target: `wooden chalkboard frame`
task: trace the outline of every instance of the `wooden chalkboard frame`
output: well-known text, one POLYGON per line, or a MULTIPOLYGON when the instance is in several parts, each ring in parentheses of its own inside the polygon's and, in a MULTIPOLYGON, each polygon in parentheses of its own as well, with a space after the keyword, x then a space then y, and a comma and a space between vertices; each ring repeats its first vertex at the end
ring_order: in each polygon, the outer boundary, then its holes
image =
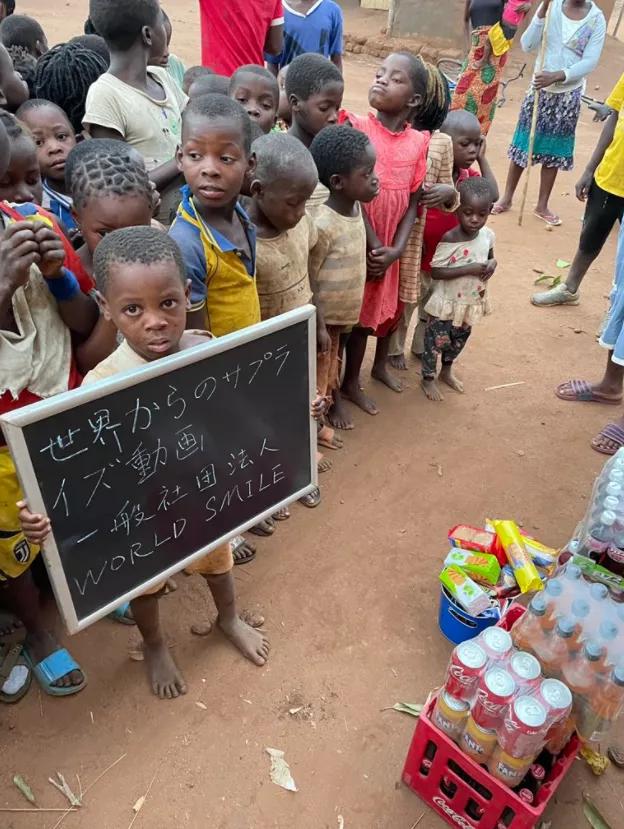
MULTIPOLYGON (((154 362, 145 366, 8 413, 0 418, 5 437, 16 467, 19 481, 33 513, 46 513, 44 501, 23 432, 24 427, 82 404, 96 400, 103 396, 169 373, 262 337, 307 321, 308 333, 308 369, 310 402, 316 395, 316 308, 310 304, 280 316, 154 362)), ((317 445, 317 424, 310 416, 310 459, 311 483, 302 489, 193 553, 183 560, 139 585, 123 596, 83 618, 78 619, 53 531, 45 543, 42 553, 50 578, 59 610, 70 634, 77 633, 107 615, 122 603, 136 597, 171 576, 223 543, 296 500, 311 492, 318 484, 316 455, 317 445)))

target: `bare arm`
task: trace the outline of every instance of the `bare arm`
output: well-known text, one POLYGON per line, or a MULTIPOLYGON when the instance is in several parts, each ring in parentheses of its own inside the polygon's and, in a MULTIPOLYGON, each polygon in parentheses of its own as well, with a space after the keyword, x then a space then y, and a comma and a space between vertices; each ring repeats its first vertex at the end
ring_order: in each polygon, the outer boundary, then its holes
POLYGON ((338 54, 331 55, 330 59, 333 64, 338 68, 341 73, 343 73, 343 59, 342 54, 338 53, 338 54))
POLYGON ((268 30, 264 46, 264 51, 270 55, 280 55, 283 49, 283 25, 277 25, 275 26, 271 26, 268 30))
POLYGON ((196 310, 190 310, 187 312, 186 329, 206 330, 206 321, 205 310, 203 307, 196 310))
POLYGON ((470 12, 471 0, 466 0, 464 12, 464 35, 465 49, 467 55, 470 51, 471 45, 471 33, 470 12))
POLYGON ((82 337, 89 337, 96 325, 99 313, 95 300, 91 297, 85 294, 81 291, 73 297, 67 300, 57 301, 59 312, 63 321, 70 331, 82 337))
POLYGON ((76 347, 76 359, 79 371, 84 375, 94 368, 114 351, 117 345, 117 330, 114 324, 101 315, 88 339, 76 347))
POLYGON ((125 137, 118 131, 114 129, 101 126, 94 124, 88 124, 87 126, 89 134, 93 138, 101 138, 125 141, 125 137))
POLYGON ((618 113, 611 111, 605 122, 595 149, 587 165, 586 170, 591 172, 592 176, 602 160, 605 152, 608 147, 612 143, 618 118, 618 113))
POLYGON ((150 171, 149 175, 150 179, 155 185, 157 190, 162 191, 172 184, 178 177, 182 184, 183 178, 178 167, 176 159, 175 158, 150 171))
POLYGON ((408 208, 397 228, 393 241, 393 246, 398 252, 397 258, 402 255, 417 217, 418 204, 422 193, 422 186, 419 190, 411 194, 408 208))
POLYGON ((431 272, 431 278, 435 280, 448 280, 467 276, 484 277, 486 265, 477 263, 471 263, 471 264, 458 267, 432 267, 431 272))
POLYGON ((29 91, 26 82, 15 72, 11 58, 4 45, 0 44, 0 86, 5 97, 9 109, 15 110, 23 103, 29 99, 29 91))
POLYGON ((482 177, 488 182, 491 190, 493 201, 497 201, 499 197, 499 191, 496 178, 486 157, 486 138, 482 136, 479 152, 477 159, 482 177))

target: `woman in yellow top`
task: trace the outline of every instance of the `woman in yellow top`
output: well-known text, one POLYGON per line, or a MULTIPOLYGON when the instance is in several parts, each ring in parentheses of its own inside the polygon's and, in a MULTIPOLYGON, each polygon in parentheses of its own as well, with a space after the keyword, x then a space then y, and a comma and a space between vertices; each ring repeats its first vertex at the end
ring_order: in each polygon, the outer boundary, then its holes
MULTIPOLYGON (((589 268, 601 251, 616 221, 621 221, 624 213, 624 74, 622 74, 605 103, 610 110, 594 152, 576 187, 577 198, 582 201, 587 200, 582 229, 578 247, 565 282, 547 291, 535 294, 532 299, 533 304, 540 307, 560 305, 575 305, 579 303, 579 287, 589 268)), ((582 388, 573 388, 568 383, 558 388, 558 396, 568 400, 585 400, 601 402, 610 397, 621 397, 621 389, 613 391, 599 386, 593 387, 583 381, 569 381, 585 384, 582 388)))

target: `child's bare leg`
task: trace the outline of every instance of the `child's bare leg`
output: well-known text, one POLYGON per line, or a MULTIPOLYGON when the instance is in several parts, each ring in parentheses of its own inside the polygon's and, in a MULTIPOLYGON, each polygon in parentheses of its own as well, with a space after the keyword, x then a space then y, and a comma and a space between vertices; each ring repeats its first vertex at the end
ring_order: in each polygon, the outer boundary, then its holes
POLYGON ((168 649, 160 623, 159 602, 157 595, 145 595, 133 599, 130 604, 135 621, 144 641, 143 653, 149 680, 153 693, 161 699, 171 699, 187 692, 187 686, 168 649))
POLYGON ((402 392, 404 388, 403 383, 389 372, 388 367, 388 352, 390 344, 391 333, 383 337, 378 338, 377 343, 375 357, 371 373, 372 377, 383 383, 392 390, 398 393, 402 392))
MULTIPOLYGON (((53 632, 46 628, 40 606, 39 594, 29 569, 16 578, 3 582, 0 591, 0 601, 3 607, 12 612, 22 623, 26 629, 27 633, 25 644, 34 662, 38 663, 55 652, 61 646, 53 632)), ((80 670, 75 669, 51 684, 56 687, 80 686, 83 682, 84 676, 80 670)))
POLYGON ((442 352, 442 367, 439 376, 440 381, 444 383, 459 393, 464 393, 464 386, 462 382, 456 375, 453 368, 454 362, 459 356, 463 350, 471 333, 470 327, 459 327, 451 326, 449 333, 450 342, 445 346, 442 352))
POLYGON ((438 402, 444 400, 436 381, 437 356, 445 342, 445 332, 446 326, 443 321, 431 318, 426 325, 424 336, 424 345, 421 357, 422 364, 421 377, 422 375, 421 386, 427 398, 433 401, 438 402))
MULTIPOLYGON (((339 386, 333 390, 332 395, 333 400, 326 416, 328 422, 335 428, 345 430, 350 430, 354 428, 354 424, 343 401, 339 386)), ((339 365, 343 365, 345 348, 349 338, 350 334, 341 333, 340 338, 338 355, 339 361, 339 365)), ((337 383, 340 384, 340 376, 337 383)))
POLYGON ((389 354, 388 361, 391 367, 396 370, 407 371, 408 367, 405 355, 405 346, 408 329, 416 305, 412 303, 406 303, 397 328, 390 337, 390 341, 388 353, 389 354))
POLYGON ((345 349, 346 358, 344 378, 341 389, 342 395, 370 415, 376 415, 379 411, 374 401, 362 392, 359 382, 360 372, 366 349, 367 340, 370 330, 357 327, 351 333, 345 349))
POLYGON ((515 192, 523 172, 524 168, 517 165, 514 161, 510 161, 506 182, 504 195, 492 208, 492 214, 499 214, 507 211, 511 208, 515 192))
POLYGON ((217 609, 218 614, 217 623, 224 634, 239 650, 244 656, 259 666, 263 666, 268 659, 270 646, 268 641, 264 634, 253 628, 241 619, 236 609, 235 588, 232 570, 224 574, 216 575, 203 575, 209 587, 217 609))

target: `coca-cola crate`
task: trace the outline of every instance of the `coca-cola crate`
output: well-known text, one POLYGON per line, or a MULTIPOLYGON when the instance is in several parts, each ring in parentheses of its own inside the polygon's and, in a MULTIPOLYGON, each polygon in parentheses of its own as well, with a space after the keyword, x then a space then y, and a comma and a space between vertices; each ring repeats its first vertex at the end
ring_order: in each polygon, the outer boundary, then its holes
MULTIPOLYGON (((547 806, 575 759, 580 744, 575 734, 554 764, 546 781, 540 788, 533 804, 526 803, 512 790, 490 775, 488 771, 462 752, 458 746, 432 723, 431 716, 436 700, 435 695, 427 703, 420 716, 407 756, 402 777, 404 783, 453 827, 461 829, 535 829, 547 806)), ((512 605, 499 624, 508 630, 524 611, 521 605, 512 605)))

